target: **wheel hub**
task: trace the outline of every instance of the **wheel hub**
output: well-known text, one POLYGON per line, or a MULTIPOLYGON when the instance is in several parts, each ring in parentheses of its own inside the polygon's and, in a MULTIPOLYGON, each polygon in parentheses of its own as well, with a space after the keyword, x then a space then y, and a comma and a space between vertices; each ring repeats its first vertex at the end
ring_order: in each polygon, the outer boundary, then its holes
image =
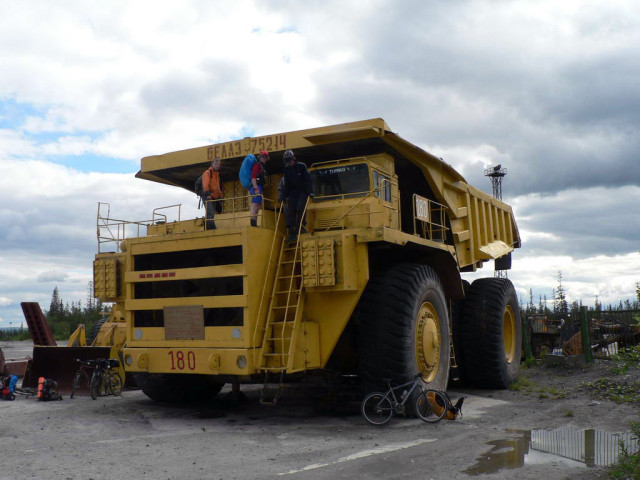
POLYGON ((441 336, 439 319, 435 307, 429 302, 424 302, 419 310, 416 323, 415 340, 415 350, 417 367, 420 372, 423 372, 423 380, 428 383, 434 380, 437 374, 440 361, 440 346, 441 336))
POLYGON ((503 344, 505 357, 508 363, 512 363, 515 357, 517 339, 516 332, 517 332, 514 313, 511 306, 507 305, 503 314, 503 344))

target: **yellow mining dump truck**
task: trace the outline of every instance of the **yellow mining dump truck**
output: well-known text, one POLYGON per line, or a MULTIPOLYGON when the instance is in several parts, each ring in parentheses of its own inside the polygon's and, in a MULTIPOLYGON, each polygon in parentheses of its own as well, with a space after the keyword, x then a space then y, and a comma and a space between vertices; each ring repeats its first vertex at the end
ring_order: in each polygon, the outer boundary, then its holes
POLYGON ((295 382, 303 378, 360 379, 365 390, 378 387, 383 378, 408 378, 419 371, 430 386, 445 389, 451 372, 461 371, 470 382, 483 387, 506 387, 518 375, 521 345, 521 328, 517 299, 512 283, 504 278, 484 278, 469 284, 461 280, 460 272, 472 272, 493 258, 497 269, 510 269, 512 250, 521 244, 511 207, 468 184, 450 165, 394 134, 381 118, 252 138, 143 158, 137 177, 194 191, 194 183, 215 156, 222 159, 223 211, 214 218, 218 229, 205 231, 203 218, 181 220, 178 205, 172 221, 169 209, 156 209, 148 222, 130 222, 111 218, 104 203, 98 210, 99 251, 94 262, 95 297, 114 303, 112 316, 126 322, 125 369, 133 373, 149 398, 167 401, 206 398, 216 394, 225 383, 295 382), (309 167, 314 191, 306 206, 306 227, 295 242, 285 242, 284 216, 277 200, 277 188, 283 172, 282 156, 287 149, 293 149, 297 158, 309 167), (269 150, 264 204, 255 227, 250 226, 248 194, 237 178, 244 156, 269 150))

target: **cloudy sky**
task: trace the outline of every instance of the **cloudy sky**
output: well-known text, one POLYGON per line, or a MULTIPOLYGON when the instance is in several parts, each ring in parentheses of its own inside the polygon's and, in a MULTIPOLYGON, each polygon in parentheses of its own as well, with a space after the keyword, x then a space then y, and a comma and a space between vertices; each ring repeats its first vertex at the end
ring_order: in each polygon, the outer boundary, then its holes
POLYGON ((510 276, 523 296, 551 293, 560 269, 570 298, 592 304, 597 294, 604 303, 635 297, 634 284, 640 277, 640 7, 634 1, 458 1, 388 0, 292 1, 23 1, 0 1, 0 327, 21 322, 20 301, 39 301, 45 309, 57 284, 65 301, 86 299, 96 245, 95 220, 97 201, 110 202, 113 217, 147 219, 155 206, 183 203, 183 217, 196 215, 194 194, 134 178, 141 157, 227 140, 382 116, 396 133, 452 163, 473 185, 491 191, 482 169, 500 163, 509 170, 504 185, 504 199, 514 207, 524 245, 515 255, 510 276))

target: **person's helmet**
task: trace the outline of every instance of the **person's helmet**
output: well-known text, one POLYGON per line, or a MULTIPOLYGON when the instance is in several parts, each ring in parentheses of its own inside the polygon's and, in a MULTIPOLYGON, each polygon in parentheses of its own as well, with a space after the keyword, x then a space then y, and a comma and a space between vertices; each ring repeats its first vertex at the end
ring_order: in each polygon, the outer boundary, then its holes
POLYGON ((291 160, 295 160, 295 156, 292 150, 288 150, 284 152, 283 158, 284 162, 287 162, 291 160))
POLYGON ((262 150, 261 152, 260 150, 259 156, 263 156, 267 157, 267 159, 269 158, 269 154, 268 151, 264 150, 262 150))

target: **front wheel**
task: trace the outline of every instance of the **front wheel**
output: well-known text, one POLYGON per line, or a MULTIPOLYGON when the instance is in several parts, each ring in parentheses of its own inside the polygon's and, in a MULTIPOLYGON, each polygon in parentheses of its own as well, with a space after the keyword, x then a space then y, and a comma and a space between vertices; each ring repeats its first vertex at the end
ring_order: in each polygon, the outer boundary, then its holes
POLYGON ((374 392, 367 395, 363 400, 361 404, 361 413, 367 421, 373 425, 380 426, 387 424, 393 415, 393 409, 390 399, 381 392, 374 392))
POLYGON ((80 372, 77 372, 74 378, 70 395, 70 399, 73 399, 75 394, 79 388, 82 375, 80 372))
POLYGON ((441 420, 446 415, 448 403, 444 395, 440 392, 436 390, 426 390, 418 396, 415 402, 415 412, 418 417, 425 422, 430 423, 435 423, 441 420))
POLYGON ((134 378, 137 384, 141 387, 144 394, 155 401, 177 403, 183 403, 212 400, 222 388, 224 383, 217 382, 216 377, 210 375, 176 374, 149 374, 137 373, 134 378))
POLYGON ((422 372, 422 380, 432 389, 445 390, 448 382, 450 353, 448 310, 444 290, 437 274, 431 267, 417 264, 400 264, 372 276, 359 303, 358 348, 359 369, 364 389, 369 391, 384 388, 382 378, 393 378, 400 382, 407 382, 422 372))
POLYGON ((102 382, 102 374, 94 373, 94 374, 91 379, 90 385, 90 389, 91 399, 96 400, 100 393, 100 386, 102 382))

